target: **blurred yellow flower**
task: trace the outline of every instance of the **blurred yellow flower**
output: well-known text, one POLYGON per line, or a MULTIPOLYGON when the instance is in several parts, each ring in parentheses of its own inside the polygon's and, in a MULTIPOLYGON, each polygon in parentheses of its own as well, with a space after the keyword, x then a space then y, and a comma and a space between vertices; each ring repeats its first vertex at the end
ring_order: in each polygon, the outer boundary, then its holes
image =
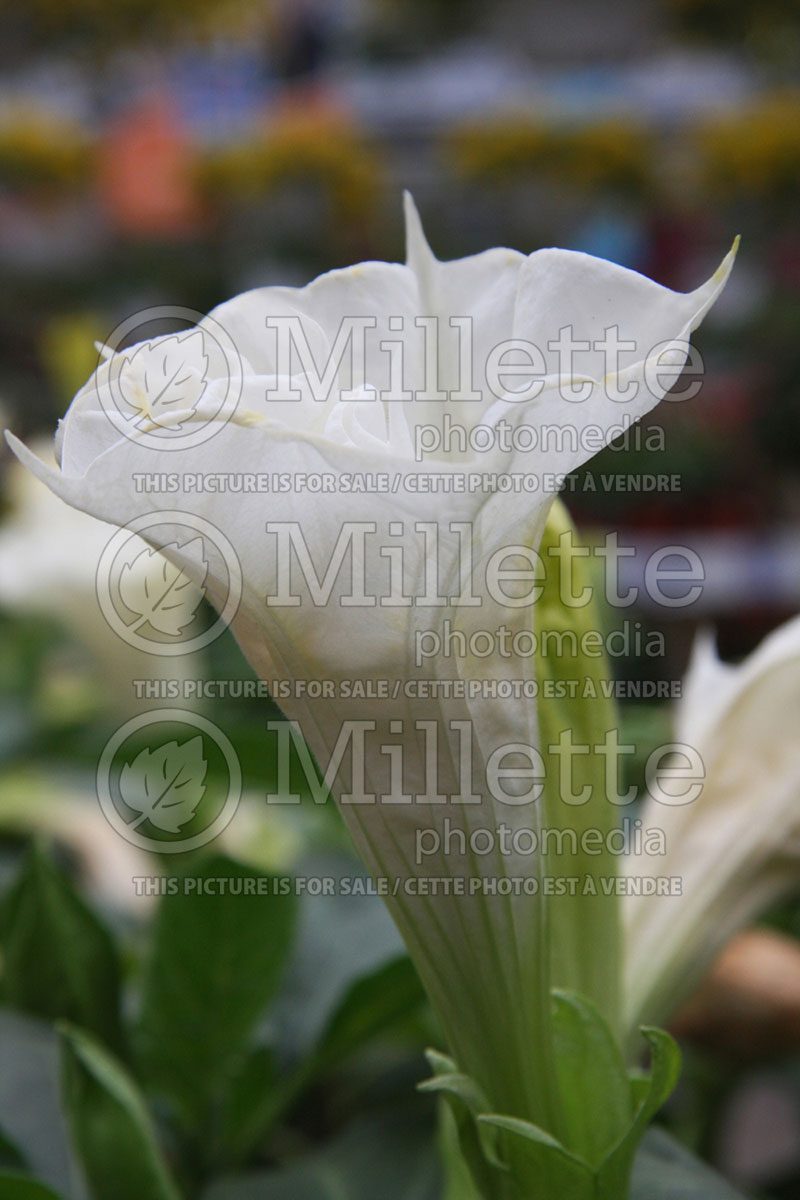
POLYGON ((445 148, 457 170, 469 178, 510 179, 534 172, 541 177, 583 188, 609 186, 629 188, 643 186, 652 174, 651 139, 645 127, 628 119, 616 118, 579 125, 555 125, 532 117, 510 116, 504 119, 465 124, 448 135, 445 148))
POLYGON ((268 127, 243 140, 206 152, 200 168, 200 178, 207 192, 215 196, 238 195, 245 198, 272 190, 288 182, 309 181, 320 186, 330 199, 339 216, 362 217, 373 209, 381 175, 379 158, 345 115, 314 109, 309 111, 287 112, 268 127))
POLYGON ((26 185, 35 184, 78 185, 89 179, 92 151, 91 140, 77 123, 54 113, 25 106, 6 109, 0 121, 0 174, 11 184, 26 185))
POLYGON ((698 130, 697 141, 702 175, 707 185, 722 186, 739 192, 761 194, 776 191, 790 191, 794 194, 800 182, 800 91, 786 91, 765 98, 752 107, 706 123, 698 130))

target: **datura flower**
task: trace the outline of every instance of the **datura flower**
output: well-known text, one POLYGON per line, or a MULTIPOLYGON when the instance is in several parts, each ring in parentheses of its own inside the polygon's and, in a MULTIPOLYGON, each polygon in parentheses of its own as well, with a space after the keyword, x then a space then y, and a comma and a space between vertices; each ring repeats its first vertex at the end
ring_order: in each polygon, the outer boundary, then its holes
MULTIPOLYGON (((631 1036, 642 1022, 663 1022, 697 985, 716 954, 735 933, 797 885, 800 826, 800 616, 777 629, 743 662, 735 667, 720 661, 710 634, 698 637, 676 717, 675 742, 699 755, 703 776, 680 804, 665 803, 670 784, 657 788, 661 803, 649 796, 640 815, 644 824, 662 830, 667 854, 658 860, 660 875, 681 879, 680 894, 655 896, 627 895, 624 904, 626 948, 625 1023, 631 1036)), ((625 863, 629 874, 653 872, 634 854, 625 863)))
MULTIPOLYGON (((13 437, 11 447, 64 501, 117 525, 175 509, 174 527, 163 517, 155 543, 191 577, 195 564, 179 549, 181 512, 209 522, 235 551, 242 573, 242 598, 231 625, 243 651, 313 752, 364 861, 378 879, 448 1038, 457 1074, 437 1062, 437 1086, 456 1094, 468 1075, 469 1106, 571 1140, 569 1106, 560 1101, 551 1020, 551 982, 570 991, 609 974, 586 964, 616 961, 616 906, 612 900, 580 931, 584 908, 549 901, 540 882, 548 867, 534 847, 554 806, 552 785, 544 805, 536 694, 537 670, 545 669, 531 642, 544 577, 537 553, 561 479, 654 406, 674 383, 689 353, 689 338, 728 279, 734 250, 708 282, 690 294, 676 293, 604 260, 555 248, 524 255, 501 247, 453 262, 438 262, 406 197, 407 264, 370 262, 327 273, 304 288, 258 288, 217 307, 191 334, 110 355, 75 398, 56 436, 60 470, 47 468, 13 437), (166 497, 157 488, 164 471, 175 481, 166 497), (180 341, 187 363, 175 367, 180 341)), ((222 550, 207 546, 209 599, 223 606, 226 572, 222 550)), ((587 804, 579 819, 606 827, 614 816, 587 804)), ((556 1193, 563 1178, 536 1167, 544 1196, 556 1193)), ((628 1079, 617 1117, 631 1123, 628 1079)), ((611 1019, 614 1002, 606 992, 594 1000, 611 1019)), ((550 823, 567 825, 574 810, 561 810, 550 823)), ((527 1136, 506 1127, 506 1141, 527 1136)))

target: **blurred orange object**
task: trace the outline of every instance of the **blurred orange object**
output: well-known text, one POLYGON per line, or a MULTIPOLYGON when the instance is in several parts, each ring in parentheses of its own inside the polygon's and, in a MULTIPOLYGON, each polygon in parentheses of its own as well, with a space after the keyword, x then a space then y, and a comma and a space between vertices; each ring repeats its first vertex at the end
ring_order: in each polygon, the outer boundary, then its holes
POLYGON ((106 129, 98 156, 98 189, 112 225, 122 233, 138 237, 189 237, 202 228, 202 211, 196 184, 195 153, 168 101, 160 97, 151 97, 127 110, 106 129))
POLYGON ((800 946, 793 938, 765 929, 754 929, 743 933, 733 940, 719 956, 702 985, 672 1023, 672 1030, 677 1036, 711 1049, 721 1050, 739 1060, 764 1057, 800 1049, 800 946))

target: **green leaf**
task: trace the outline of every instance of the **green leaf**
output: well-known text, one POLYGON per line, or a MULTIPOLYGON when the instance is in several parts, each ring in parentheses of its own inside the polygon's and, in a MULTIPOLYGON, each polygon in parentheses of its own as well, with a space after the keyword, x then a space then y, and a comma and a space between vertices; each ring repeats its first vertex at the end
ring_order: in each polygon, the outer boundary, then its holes
POLYGON ((226 1165, 236 1165, 247 1159, 265 1137, 273 1122, 295 1093, 276 1079, 274 1056, 269 1047, 259 1046, 249 1056, 231 1078, 221 1111, 219 1134, 219 1161, 226 1165))
MULTIPOLYGON (((297 1061, 313 1053, 330 1021, 349 991, 361 978, 377 970, 404 952, 403 943, 384 903, 378 896, 335 889, 336 894, 302 896, 297 932, 287 973, 271 1012, 279 1043, 287 1058, 297 1061)), ((363 868, 350 854, 328 853, 308 856, 297 868, 300 876, 351 880, 363 874, 363 868)))
MULTIPOLYGON (((452 1183, 461 1168, 454 1160, 455 1138, 468 1174, 467 1196, 472 1189, 479 1197, 525 1200, 531 1195, 558 1196, 560 1200, 596 1200, 597 1167, 631 1128, 633 1117, 631 1087, 616 1044, 598 1012, 583 998, 562 992, 553 995, 554 1009, 553 1029, 563 1114, 574 1140, 567 1146, 548 1132, 530 1122, 490 1111, 485 1095, 473 1079, 457 1071, 448 1056, 428 1053, 435 1077, 420 1085, 420 1091, 444 1093, 450 1105, 452 1120, 445 1125, 443 1134, 452 1200, 459 1196, 452 1183)), ((626 1182, 615 1200, 625 1200, 626 1182)))
POLYGON ((24 1169, 27 1165, 25 1157, 19 1148, 7 1134, 0 1128, 0 1169, 17 1168, 24 1169))
POLYGON ((741 1195, 708 1167, 697 1160, 662 1130, 652 1128, 645 1137, 635 1162, 633 1176, 632 1200, 741 1200, 741 1195))
POLYGON ((83 901, 65 875, 54 868, 41 846, 34 842, 28 853, 19 876, 0 906, 0 940, 4 961, 3 995, 6 1003, 18 1009, 50 1020, 65 1019, 85 1027, 115 1049, 121 1048, 122 1038, 119 1012, 120 973, 116 948, 106 927, 83 901))
MULTIPOLYGON (((555 1139, 544 1131, 525 1121, 497 1114, 485 1114, 478 1118, 480 1124, 503 1131, 505 1135, 501 1151, 508 1164, 509 1175, 513 1181, 514 1189, 506 1194, 518 1200, 526 1200, 530 1196, 556 1197, 560 1200, 595 1200, 595 1175, 588 1165, 572 1154, 555 1139)), ((623 1200, 626 1192, 621 1192, 615 1200, 623 1200)))
POLYGON ((153 949, 144 980, 139 1032, 142 1065, 149 1084, 175 1101, 186 1124, 197 1130, 211 1102, 225 1091, 225 1085, 246 1052, 251 1032, 272 998, 289 952, 294 924, 294 896, 276 894, 272 877, 219 855, 205 862, 175 893, 163 896, 156 919, 153 949))
POLYGON ((296 1100, 303 1090, 319 1074, 332 1068, 396 1022, 406 1018, 425 1001, 425 995, 410 959, 401 956, 356 979, 332 1013, 315 1046, 294 1070, 270 1087, 264 1086, 259 1094, 254 1087, 250 1089, 251 1101, 249 1108, 240 1108, 240 1119, 226 1118, 227 1131, 226 1139, 229 1161, 242 1161, 262 1141, 271 1126, 296 1100))
POLYGON ((435 1076, 449 1075, 459 1073, 454 1058, 432 1048, 428 1048, 425 1052, 425 1057, 435 1076))
MULTIPOLYGON (((560 585, 565 579, 576 597, 596 583, 591 574, 591 559, 581 549, 564 505, 558 501, 552 505, 539 552, 546 569, 543 590, 535 606, 534 621, 538 640, 536 665, 540 694, 537 709, 542 754, 546 771, 542 825, 550 832, 542 869, 544 876, 598 877, 616 875, 619 859, 591 844, 586 850, 581 835, 596 830, 605 838, 618 824, 618 809, 608 801, 603 754, 573 752, 568 748, 603 745, 608 734, 620 726, 615 703, 604 693, 612 677, 605 651, 596 652, 602 625, 594 600, 580 607, 565 602, 560 585), (569 803, 563 792, 562 763, 570 765, 573 796, 591 788, 590 797, 582 804, 569 803), (567 740, 562 750, 551 751, 563 736, 567 740), (577 680, 578 694, 570 694, 577 680)), ((582 882, 573 896, 567 891, 547 898, 551 951, 551 985, 590 997, 615 1034, 620 1012, 619 994, 621 931, 618 899, 597 887, 597 894, 585 891, 582 882)))
POLYGON ((36 1019, 6 1010, 0 1012, 0 1120, 5 1133, 24 1158, 26 1166, 36 1177, 56 1190, 69 1193, 72 1174, 67 1128, 61 1102, 59 1079, 59 1056, 56 1038, 50 1026, 36 1019))
MULTIPOLYGON (((481 1115, 487 1112, 489 1106, 485 1096, 476 1082, 469 1076, 458 1073, 437 1075, 417 1086, 420 1092, 443 1093, 450 1101, 454 1098, 470 1113, 474 1120, 479 1121, 481 1115)), ((478 1125, 478 1138, 484 1159, 492 1166, 504 1171, 507 1167, 498 1156, 496 1150, 497 1140, 490 1131, 478 1125)))
POLYGON ((570 992, 553 992, 553 1031, 556 1068, 566 1133, 564 1139, 570 1150, 593 1168, 597 1168, 630 1129, 634 1114, 630 1083, 620 1051, 608 1027, 599 1013, 586 998, 570 992))
POLYGON ((497 1137, 495 1131, 478 1123, 478 1115, 487 1110, 488 1104, 479 1086, 468 1077, 459 1073, 452 1058, 430 1048, 425 1055, 434 1073, 432 1078, 418 1085, 418 1091, 440 1093, 442 1098, 440 1105, 449 1115, 449 1120, 445 1117, 442 1132, 449 1193, 463 1180, 468 1183, 460 1200, 468 1200, 471 1190, 479 1197, 492 1195, 496 1176, 496 1167, 505 1172, 505 1165, 498 1159, 496 1151, 497 1137))
POLYGON ((425 1002, 425 994, 411 960, 406 956, 400 956, 355 980, 346 993, 329 1019, 318 1044, 312 1056, 316 1069, 326 1068, 357 1050, 372 1038, 410 1015, 425 1002))
POLYGON ((666 1031, 644 1026, 641 1031, 651 1047, 651 1066, 648 1086, 645 1092, 642 1079, 631 1080, 631 1093, 634 1098, 641 1098, 631 1127, 600 1168, 598 1197, 602 1200, 616 1200, 628 1188, 631 1170, 637 1148, 654 1116, 673 1092, 679 1078, 681 1069, 681 1052, 673 1038, 666 1031))
POLYGON ((459 1185, 465 1200, 478 1197, 526 1200, 532 1195, 570 1200, 626 1200, 630 1193, 630 1177, 634 1155, 651 1119, 673 1090, 680 1072, 680 1051, 670 1035, 654 1028, 641 1030, 651 1046, 652 1062, 649 1078, 628 1077, 619 1050, 599 1012, 584 998, 571 993, 553 993, 553 1036, 562 1115, 571 1140, 566 1144, 541 1127, 513 1116, 489 1112, 485 1095, 473 1079, 459 1072, 451 1058, 431 1051, 427 1055, 435 1076, 419 1086, 421 1091, 442 1093, 450 1107, 450 1115, 443 1120, 441 1136, 448 1181, 447 1200, 459 1200, 459 1185))
POLYGON ((0 1172, 0 1199, 5 1200, 62 1200, 58 1194, 43 1184, 28 1176, 14 1172, 0 1172))
MULTIPOLYGON (((439 1149, 445 1177, 443 1200, 483 1200, 474 1176, 461 1148, 462 1134, 453 1104, 444 1098, 440 1101, 438 1118, 439 1126, 439 1149)), ((471 1120, 471 1114, 466 1114, 465 1119, 471 1120)))
POLYGON ((395 1113, 360 1118, 324 1150, 303 1155, 302 1159, 281 1169, 245 1173, 216 1181, 203 1193, 201 1200, 377 1200, 441 1200, 442 1182, 429 1114, 422 1120, 395 1113))
POLYGON ((89 1034, 65 1025, 61 1030, 64 1098, 74 1146, 81 1164, 92 1200, 179 1200, 179 1194, 164 1162, 156 1140, 151 1120, 137 1087, 120 1065, 89 1034))

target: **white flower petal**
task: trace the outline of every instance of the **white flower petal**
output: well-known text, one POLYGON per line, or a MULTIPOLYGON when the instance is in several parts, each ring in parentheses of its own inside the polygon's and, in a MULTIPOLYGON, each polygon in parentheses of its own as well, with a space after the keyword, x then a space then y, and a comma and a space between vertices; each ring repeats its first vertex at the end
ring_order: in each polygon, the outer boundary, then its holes
POLYGON ((563 375, 557 350, 550 347, 567 328, 578 343, 590 343, 586 350, 575 349, 576 375, 601 382, 607 373, 602 345, 608 330, 618 330, 620 343, 631 343, 619 349, 619 369, 623 371, 651 358, 655 348, 679 339, 687 341, 726 283, 738 249, 738 239, 711 279, 691 293, 675 292, 634 271, 583 253, 559 249, 541 249, 527 257, 520 268, 512 336, 526 339, 537 345, 546 359, 546 375, 563 375))
POLYGON ((436 318, 438 322, 439 352, 438 382, 444 390, 466 389, 471 383, 484 400, 448 404, 450 415, 471 425, 481 419, 488 398, 493 399, 486 386, 486 365, 490 351, 512 336, 518 276, 526 257, 520 253, 506 248, 495 248, 457 260, 441 262, 435 258, 425 238, 419 216, 410 193, 405 192, 407 262, 416 279, 418 312, 423 316, 436 318), (471 379, 465 379, 461 367, 460 344, 468 335, 472 344, 471 379), (451 318, 469 322, 469 335, 451 326, 451 318))

